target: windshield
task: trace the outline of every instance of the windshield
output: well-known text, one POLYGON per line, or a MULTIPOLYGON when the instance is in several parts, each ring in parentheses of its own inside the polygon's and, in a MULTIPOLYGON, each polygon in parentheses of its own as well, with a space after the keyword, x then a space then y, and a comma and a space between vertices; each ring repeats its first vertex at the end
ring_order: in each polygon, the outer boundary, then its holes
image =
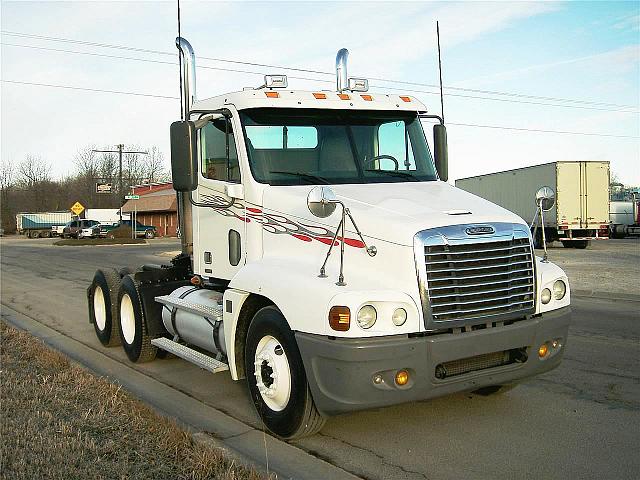
POLYGON ((241 116, 251 169, 254 177, 258 182, 276 185, 373 183, 432 181, 437 178, 429 149, 420 122, 415 113, 407 112, 390 112, 302 109, 251 109, 242 111, 241 116))

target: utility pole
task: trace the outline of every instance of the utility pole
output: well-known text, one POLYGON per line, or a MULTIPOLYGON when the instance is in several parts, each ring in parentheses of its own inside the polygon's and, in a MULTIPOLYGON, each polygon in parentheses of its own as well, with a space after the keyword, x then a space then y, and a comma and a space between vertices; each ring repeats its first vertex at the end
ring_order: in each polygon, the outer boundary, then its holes
POLYGON ((124 144, 117 144, 117 150, 92 150, 92 152, 101 153, 119 153, 119 178, 118 185, 119 207, 119 218, 121 224, 122 222, 122 202, 123 198, 122 196, 123 182, 122 172, 123 154, 141 154, 148 155, 148 152, 138 151, 124 151, 124 144))

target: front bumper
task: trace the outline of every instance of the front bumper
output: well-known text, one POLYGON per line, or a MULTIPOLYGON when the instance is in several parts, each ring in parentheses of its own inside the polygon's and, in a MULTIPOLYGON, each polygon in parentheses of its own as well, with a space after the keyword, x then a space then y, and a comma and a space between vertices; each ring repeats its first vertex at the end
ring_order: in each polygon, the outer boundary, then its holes
POLYGON ((570 321, 570 306, 508 325, 461 333, 410 338, 406 335, 369 338, 341 339, 296 332, 296 337, 313 397, 319 412, 328 416, 348 412, 397 404, 441 396, 457 392, 473 390, 486 386, 511 384, 558 367, 565 349, 570 321), (490 353, 526 347, 527 361, 478 370, 441 380, 436 377, 436 366, 453 361, 490 353), (554 354, 540 360, 537 351, 541 344, 558 338, 563 346, 554 354), (393 382, 395 372, 402 369, 409 370, 410 380, 407 385, 400 387, 393 382), (376 384, 373 378, 378 375, 384 380, 376 384))

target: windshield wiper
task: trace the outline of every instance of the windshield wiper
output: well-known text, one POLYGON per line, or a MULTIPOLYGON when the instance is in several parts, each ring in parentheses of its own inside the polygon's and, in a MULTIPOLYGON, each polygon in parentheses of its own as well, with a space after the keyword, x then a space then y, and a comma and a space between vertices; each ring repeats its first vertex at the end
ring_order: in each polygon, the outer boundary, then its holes
POLYGON ((373 172, 387 175, 410 179, 413 181, 420 181, 419 179, 414 176, 410 173, 398 170, 373 170, 367 169, 366 172, 373 172))
POLYGON ((299 177, 312 183, 317 183, 330 184, 330 182, 325 178, 303 172, 279 171, 271 171, 268 173, 283 174, 290 175, 299 177))

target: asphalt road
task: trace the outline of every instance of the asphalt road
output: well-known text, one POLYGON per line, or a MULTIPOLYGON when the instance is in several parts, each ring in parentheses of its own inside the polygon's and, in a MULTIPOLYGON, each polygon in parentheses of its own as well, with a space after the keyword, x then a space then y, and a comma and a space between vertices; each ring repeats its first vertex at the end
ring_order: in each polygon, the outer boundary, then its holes
MULTIPOLYGON (((637 449, 640 439, 640 302, 573 297, 574 315, 566 355, 560 367, 529 382, 504 395, 488 397, 466 394, 346 415, 330 419, 320 434, 293 443, 303 449, 351 472, 368 479, 449 479, 588 478, 609 479, 639 478, 640 460, 637 449)), ((53 247, 50 240, 31 240, 7 237, 0 240, 1 270, 0 302, 122 362, 128 362, 120 348, 105 349, 99 344, 87 319, 86 290, 96 268, 103 266, 132 266, 169 260, 161 253, 178 249, 177 242, 158 239, 145 246, 53 247)), ((224 373, 213 375, 178 359, 167 359, 134 366, 140 371, 250 425, 259 426, 244 383, 234 382, 224 373)))

